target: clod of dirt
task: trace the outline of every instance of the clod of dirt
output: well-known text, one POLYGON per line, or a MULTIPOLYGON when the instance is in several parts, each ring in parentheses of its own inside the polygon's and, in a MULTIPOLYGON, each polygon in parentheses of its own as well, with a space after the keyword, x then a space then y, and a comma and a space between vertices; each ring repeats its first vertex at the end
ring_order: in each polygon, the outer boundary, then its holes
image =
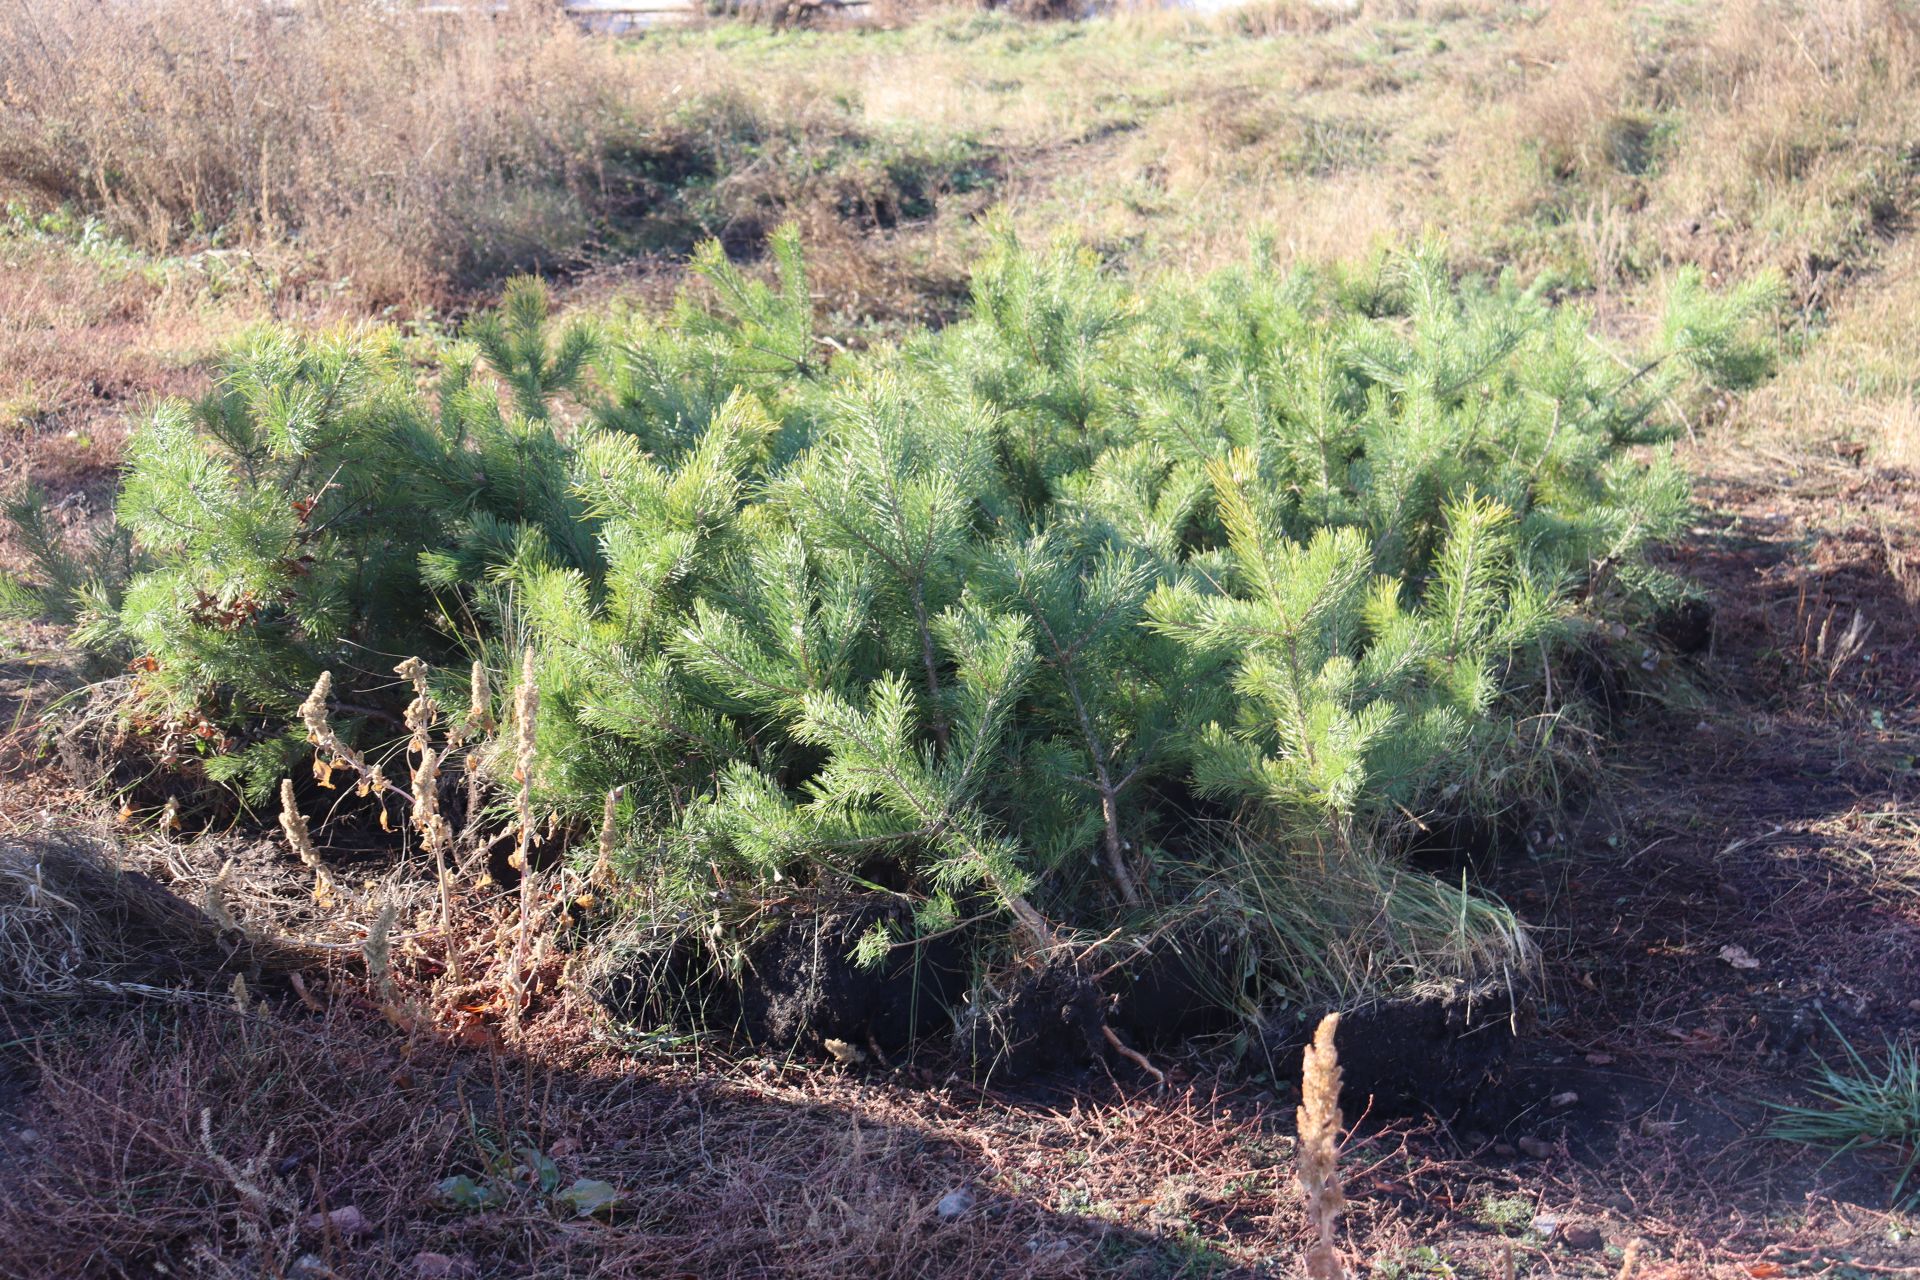
POLYGON ((1444 816, 1428 819, 1423 829, 1408 839, 1404 854, 1410 866, 1456 884, 1464 873, 1481 879, 1493 873, 1504 851, 1524 848, 1527 816, 1516 809, 1495 818, 1473 815, 1444 816))
POLYGON ((1103 1053, 1103 1030, 1111 1002, 1089 978, 1066 964, 1020 973, 1005 989, 976 991, 957 1018, 955 1042, 958 1055, 983 1076, 1013 1077, 1080 1066, 1103 1053))
POLYGON ((1571 646, 1563 656, 1568 687, 1590 708, 1603 734, 1610 734, 1625 717, 1627 710, 1627 681, 1621 665, 1597 643, 1571 646))
POLYGON ((1227 1029, 1233 1022, 1231 1002, 1244 983, 1244 943, 1229 927, 1216 922, 1160 937, 1130 960, 1105 974, 1101 986, 1113 1002, 1112 1024, 1142 1045, 1163 1046, 1227 1029))
MULTIPOLYGON (((1500 1067, 1513 1043, 1513 1006, 1507 990, 1464 988, 1407 996, 1343 1010, 1335 1042, 1343 1075, 1342 1107, 1351 1118, 1367 1113, 1376 1119, 1420 1109, 1451 1116, 1467 1108, 1500 1067)), ((1278 1012, 1267 1017, 1263 1045, 1277 1079, 1297 1076, 1304 1047, 1327 1008, 1278 1012)))
POLYGON ((956 936, 913 942, 910 909, 899 899, 880 893, 864 893, 802 905, 766 927, 749 944, 738 972, 718 960, 702 936, 684 932, 668 941, 645 934, 604 948, 605 960, 587 979, 595 998, 616 1017, 631 1024, 708 1030, 730 1035, 746 1045, 780 1052, 801 1051, 850 1066, 869 1060, 872 1047, 888 1056, 949 1025, 949 1012, 965 987, 963 941, 956 936), (852 959, 857 941, 879 924, 901 939, 877 965, 863 968, 852 959))
POLYGON ((753 945, 737 989, 739 1034, 752 1045, 781 1050, 803 1047, 819 1053, 830 1039, 854 1046, 876 1045, 885 1053, 903 1049, 942 1026, 963 985, 964 954, 956 937, 896 945, 878 965, 863 968, 851 958, 858 940, 876 926, 886 925, 901 939, 913 936, 909 908, 897 898, 866 894, 790 915, 753 945))
POLYGON ((307 1230, 312 1233, 335 1235, 343 1239, 351 1239, 368 1233, 372 1228, 371 1224, 357 1206, 349 1205, 309 1217, 305 1224, 307 1230))

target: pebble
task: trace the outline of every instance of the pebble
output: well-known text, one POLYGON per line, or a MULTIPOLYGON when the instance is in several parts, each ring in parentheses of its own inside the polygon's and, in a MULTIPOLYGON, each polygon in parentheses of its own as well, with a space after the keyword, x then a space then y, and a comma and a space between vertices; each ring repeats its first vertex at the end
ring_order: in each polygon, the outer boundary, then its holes
POLYGON ((1543 1140, 1530 1136, 1518 1138, 1517 1145, 1520 1151, 1529 1156, 1538 1159, 1545 1159, 1553 1155, 1553 1147, 1543 1140))
POLYGON ((475 1269, 471 1261, 464 1257, 455 1257, 435 1252, 422 1251, 414 1256, 411 1261, 412 1274, 419 1280, 462 1280, 475 1274, 475 1269))
POLYGON ((330 1231, 341 1237, 350 1239, 365 1234, 371 1230, 371 1225, 357 1206, 348 1205, 325 1214, 313 1214, 305 1223, 308 1231, 317 1233, 330 1231))
POLYGON ((1575 1222, 1569 1223, 1562 1227, 1559 1236, 1564 1245, 1570 1249, 1589 1251, 1599 1249, 1603 1243, 1603 1238, 1599 1229, 1591 1224, 1575 1222))
POLYGON ((973 1195, 963 1187, 946 1193, 936 1205, 936 1212, 941 1219, 950 1221, 963 1215, 973 1204, 973 1195))

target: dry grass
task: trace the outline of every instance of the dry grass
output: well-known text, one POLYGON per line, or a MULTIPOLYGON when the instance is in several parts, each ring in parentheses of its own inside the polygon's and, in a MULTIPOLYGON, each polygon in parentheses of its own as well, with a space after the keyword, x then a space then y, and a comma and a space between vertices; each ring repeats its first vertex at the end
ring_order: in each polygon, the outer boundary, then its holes
POLYGON ((748 249, 777 221, 798 212, 826 227, 825 209, 865 227, 893 224, 900 199, 931 199, 942 160, 899 153, 864 135, 833 101, 734 73, 722 62, 660 78, 613 42, 583 34, 552 5, 523 0, 496 17, 431 16, 367 0, 337 0, 279 13, 245 0, 171 0, 129 8, 27 0, 0 15, 0 178, 19 192, 97 212, 149 253, 208 243, 247 248, 277 284, 349 292, 370 304, 445 302, 451 289, 491 281, 512 270, 580 266, 625 241, 682 251, 708 231, 748 249), (872 152, 880 163, 861 169, 852 152, 872 152))
POLYGON ((1920 246, 1908 237, 1885 251, 1879 270, 1825 307, 1818 335, 1804 355, 1784 369, 1783 376, 1750 398, 1742 408, 1739 424, 1749 432, 1771 437, 1792 436, 1835 450, 1864 449, 1871 461, 1887 466, 1920 469, 1920 405, 1915 399, 1920 384, 1920 246))
POLYGON ((348 1003, 305 1017, 211 1007, 164 1017, 61 1028, 38 1041, 31 1144, 0 1140, 0 1275, 17 1278, 149 1275, 382 1277, 432 1274, 438 1255, 467 1276, 1035 1276, 1084 1274, 1100 1230, 1067 1223, 1020 1199, 969 1192, 970 1209, 949 1219, 935 1211, 943 1196, 981 1181, 977 1155, 911 1123, 771 1090, 696 1083, 662 1071, 638 1078, 608 1062, 568 1065, 562 1056, 488 1057, 405 1040, 348 1003), (449 1176, 489 1180, 487 1144, 531 1150, 553 1163, 559 1188, 582 1178, 609 1182, 623 1197, 610 1216, 585 1219, 526 1180, 502 1175, 500 1203, 476 1212, 438 1198, 434 1188, 449 1176))
POLYGON ((375 299, 428 297, 444 278, 564 259, 586 240, 612 148, 637 145, 634 90, 620 77, 613 49, 580 35, 549 7, 528 5, 494 21, 425 20, 388 7, 346 2, 309 6, 286 18, 241 0, 176 0, 130 8, 30 1, 9 8, 0 33, 0 171, 40 195, 100 209, 147 248, 158 249, 218 230, 233 243, 290 246, 295 264, 352 277, 358 290, 375 299))
MULTIPOLYGON (((197 998, 220 986, 222 976, 250 971, 257 982, 264 964, 284 965, 295 954, 289 949, 261 945, 232 925, 189 905, 151 878, 112 866, 112 844, 67 834, 58 838, 0 841, 0 989, 12 1010, 54 1002, 197 998)), ((225 912, 215 900, 208 900, 214 911, 225 912)))

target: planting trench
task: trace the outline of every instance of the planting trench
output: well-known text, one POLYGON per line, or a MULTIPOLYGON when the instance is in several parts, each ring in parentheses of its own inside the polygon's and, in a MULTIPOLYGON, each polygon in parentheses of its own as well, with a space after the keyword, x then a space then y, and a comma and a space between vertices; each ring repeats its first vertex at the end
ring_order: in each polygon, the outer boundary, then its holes
MULTIPOLYGON (((856 941, 877 923, 905 925, 909 914, 898 898, 875 893, 786 908, 784 915, 762 924, 737 971, 722 970, 697 947, 683 943, 663 960, 619 969, 596 984, 602 1001, 614 1015, 639 1026, 673 1025, 712 1032, 746 1049, 885 1069, 910 1058, 998 1084, 1075 1075, 1096 1067, 1143 1076, 1135 1054, 1176 1055, 1237 1042, 1242 1070, 1281 1079, 1298 1077, 1303 1048, 1329 1006, 1282 1006, 1247 1024, 1224 1008, 1216 993, 1233 980, 1224 970, 1236 955, 1204 936, 1176 940, 1103 967, 1063 963, 1016 968, 976 982, 969 977, 965 939, 955 933, 896 948, 879 965, 863 966, 851 958, 856 941)), ((1355 1113, 1460 1112, 1498 1072, 1527 1009, 1504 984, 1444 987, 1342 1007, 1340 1042, 1347 1103, 1355 1113)))

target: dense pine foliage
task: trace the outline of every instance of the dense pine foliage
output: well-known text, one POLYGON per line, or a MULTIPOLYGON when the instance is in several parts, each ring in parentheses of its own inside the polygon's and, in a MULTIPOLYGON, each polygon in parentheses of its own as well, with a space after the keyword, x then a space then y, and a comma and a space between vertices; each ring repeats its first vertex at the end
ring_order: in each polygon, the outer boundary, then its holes
POLYGON ((1682 589, 1647 561, 1688 511, 1687 481, 1659 445, 1699 386, 1761 377, 1769 355, 1750 334, 1769 285, 1718 295, 1682 276, 1651 349, 1630 355, 1595 336, 1588 317, 1507 280, 1457 285, 1429 249, 1343 273, 1281 273, 1263 257, 1203 282, 1129 286, 1075 244, 1034 252, 1006 239, 976 268, 971 316, 894 348, 837 355, 816 337, 800 249, 781 235, 767 280, 746 277, 713 248, 698 263, 711 288, 667 317, 556 331, 539 285, 520 281, 425 393, 391 336, 260 334, 239 348, 207 402, 159 406, 134 440, 119 514, 143 556, 129 580, 79 588, 91 642, 138 661, 138 714, 219 725, 206 770, 262 796, 309 748, 287 730, 318 673, 330 669, 341 724, 367 750, 401 751, 393 663, 413 653, 461 675, 439 701, 464 705, 466 663, 481 659, 504 695, 530 647, 539 688, 537 801, 566 830, 591 830, 617 787, 623 864, 648 911, 705 922, 771 892, 878 889, 906 896, 922 932, 981 916, 1007 922, 986 945, 1020 947, 1200 916, 1232 927, 1260 994, 1366 988, 1498 970, 1522 945, 1505 912, 1459 884, 1403 870, 1398 851, 1434 823, 1493 814, 1538 790, 1569 695, 1564 662, 1599 624, 1634 627, 1682 589))

